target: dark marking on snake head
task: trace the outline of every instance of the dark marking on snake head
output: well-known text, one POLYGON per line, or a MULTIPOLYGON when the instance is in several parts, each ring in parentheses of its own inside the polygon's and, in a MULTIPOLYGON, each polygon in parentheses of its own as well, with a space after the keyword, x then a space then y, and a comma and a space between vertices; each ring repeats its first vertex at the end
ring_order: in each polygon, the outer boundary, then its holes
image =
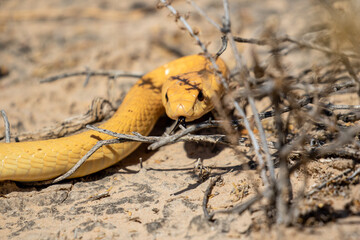
POLYGON ((152 78, 141 78, 139 81, 138 86, 141 87, 145 87, 143 88, 147 87, 152 90, 154 90, 155 93, 159 93, 161 92, 161 88, 157 86, 154 85, 153 80, 152 78))
POLYGON ((172 80, 176 80, 181 82, 179 86, 186 85, 190 87, 185 89, 187 90, 199 90, 200 92, 199 84, 200 86, 200 83, 196 83, 196 84, 190 82, 189 80, 190 79, 179 75, 175 75, 177 76, 172 76, 171 78, 172 80))

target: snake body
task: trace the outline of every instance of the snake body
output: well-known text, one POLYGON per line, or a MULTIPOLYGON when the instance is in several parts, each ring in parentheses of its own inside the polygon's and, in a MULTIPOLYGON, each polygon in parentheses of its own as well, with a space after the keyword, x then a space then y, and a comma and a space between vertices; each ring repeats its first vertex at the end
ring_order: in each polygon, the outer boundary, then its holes
MULTIPOLYGON (((131 88, 113 117, 98 127, 116 132, 127 134, 137 132, 143 135, 148 135, 165 109, 170 118, 177 119, 180 115, 190 121, 210 111, 212 107, 211 100, 212 96, 221 94, 222 89, 209 60, 202 55, 193 55, 177 59, 154 70, 145 75, 131 88)), ((79 134, 62 138, 39 141, 28 142, 0 143, 0 180, 29 181, 37 181, 53 179, 65 173, 72 167, 100 140, 110 139, 113 137, 94 131, 90 130, 79 134)), ((104 146, 95 152, 70 178, 81 177, 104 169, 123 159, 136 149, 141 144, 136 142, 126 142, 122 143, 104 146)), ((219 58, 217 64, 222 74, 225 76, 229 73, 224 62, 219 58)))

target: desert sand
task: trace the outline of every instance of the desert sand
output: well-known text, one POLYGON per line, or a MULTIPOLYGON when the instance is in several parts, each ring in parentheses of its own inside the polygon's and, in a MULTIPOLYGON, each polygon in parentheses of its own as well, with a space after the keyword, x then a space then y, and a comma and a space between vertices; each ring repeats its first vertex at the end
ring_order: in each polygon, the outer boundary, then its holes
MULTIPOLYGON (((297 206, 299 222, 290 226, 278 225, 270 221, 264 214, 269 203, 263 199, 241 214, 215 214, 213 221, 206 220, 203 211, 204 193, 214 177, 221 176, 221 180, 212 189, 207 207, 210 212, 223 209, 228 209, 249 199, 264 188, 253 149, 248 138, 243 145, 233 148, 228 145, 184 142, 167 145, 155 151, 147 151, 147 145, 143 145, 123 161, 105 170, 85 177, 48 185, 27 184, 8 181, 0 183, 0 239, 294 239, 360 239, 360 181, 344 184, 331 185, 307 198, 300 198, 297 206), (198 159, 202 159, 204 168, 201 173, 195 167, 198 159), (140 157, 144 163, 141 169, 139 162, 140 157)), ((58 74, 86 70, 121 70, 136 73, 145 73, 180 56, 200 53, 201 49, 190 35, 166 8, 157 8, 156 0, 120 1, 106 0, 102 1, 20 0, 0 1, 0 43, 2 75, 0 79, 0 109, 5 110, 11 124, 12 138, 17 136, 22 140, 23 133, 31 133, 32 139, 40 138, 42 132, 57 128, 65 121, 73 121, 74 117, 85 115, 94 99, 106 99, 116 108, 131 86, 136 82, 136 78, 121 78, 91 77, 88 84, 84 87, 85 76, 72 77, 40 85, 39 80, 58 74)), ((318 7, 311 1, 270 0, 262 1, 232 0, 230 4, 233 35, 251 38, 266 37, 266 29, 274 25, 279 36, 287 34, 297 39, 305 39, 311 26, 316 26, 318 7)), ((297 169, 291 177, 295 197, 311 190, 314 186, 348 169, 359 167, 359 160, 330 157, 310 161, 305 169, 297 169)), ((185 1, 173 1, 172 6, 185 16, 212 53, 216 52, 221 46, 221 33, 196 11, 193 6, 185 1)), ((287 72, 296 74, 305 68, 320 64, 318 59, 324 59, 324 54, 310 51, 292 55, 283 60, 287 72)), ((255 49, 262 63, 269 61, 269 49, 241 43, 237 46, 249 67, 253 64, 251 51, 255 49)), ((222 1, 210 0, 195 1, 212 18, 219 24, 224 13, 222 1)), ((332 98, 332 104, 348 104, 359 105, 359 98, 355 93, 332 98)), ((164 116, 159 121, 151 135, 161 135, 173 122, 164 116)), ((276 141, 272 118, 263 121, 270 142, 276 141)), ((222 56, 231 70, 236 66, 231 51, 227 50, 222 56)), ((268 101, 256 102, 260 112, 266 110, 268 101)), ((222 130, 205 130, 198 134, 217 133, 222 130)), ((0 123, 0 135, 3 139, 4 126, 0 123)), ((114 111, 106 111, 105 118, 109 117, 114 111)))

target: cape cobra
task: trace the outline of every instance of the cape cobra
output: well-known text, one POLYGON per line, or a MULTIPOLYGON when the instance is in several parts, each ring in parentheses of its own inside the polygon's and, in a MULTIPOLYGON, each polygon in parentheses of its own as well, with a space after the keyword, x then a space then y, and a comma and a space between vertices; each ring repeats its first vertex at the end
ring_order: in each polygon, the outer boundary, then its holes
MULTIPOLYGON (((213 109, 212 99, 222 94, 223 89, 210 61, 202 55, 193 55, 177 59, 154 70, 145 75, 131 88, 113 117, 98 127, 120 133, 129 134, 137 132, 143 135, 148 135, 154 126, 159 117, 164 113, 164 109, 169 117, 176 120, 181 118, 188 122, 198 118, 213 109)), ((49 180, 64 174, 72 167, 100 140, 109 139, 113 137, 94 131, 90 130, 72 136, 41 141, 6 143, 0 143, 0 180, 31 181, 49 180)), ((99 171, 112 165, 123 159, 136 149, 141 144, 136 142, 126 142, 101 147, 88 159, 84 163, 70 178, 81 177, 99 171)), ((219 57, 216 62, 222 75, 227 77, 229 71, 224 63, 219 57)))

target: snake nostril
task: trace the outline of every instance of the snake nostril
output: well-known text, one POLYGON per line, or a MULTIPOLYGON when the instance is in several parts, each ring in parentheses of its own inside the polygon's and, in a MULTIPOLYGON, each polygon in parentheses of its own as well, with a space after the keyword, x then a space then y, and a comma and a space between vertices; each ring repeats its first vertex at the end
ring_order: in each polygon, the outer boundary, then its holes
POLYGON ((168 94, 166 92, 165 97, 166 101, 168 102, 169 101, 168 96, 168 94))

